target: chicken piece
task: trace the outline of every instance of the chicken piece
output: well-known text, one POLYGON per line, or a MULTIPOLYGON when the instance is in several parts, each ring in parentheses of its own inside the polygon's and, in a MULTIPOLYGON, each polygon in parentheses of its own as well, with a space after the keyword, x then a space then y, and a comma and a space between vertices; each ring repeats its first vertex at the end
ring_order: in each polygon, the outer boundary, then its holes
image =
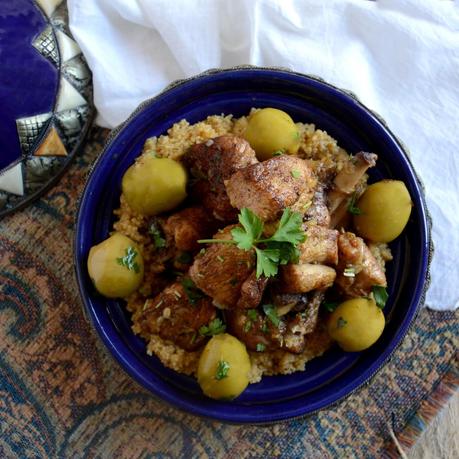
MULTIPOLYGON (((212 298, 215 305, 223 309, 235 307, 241 295, 241 289, 244 283, 253 271, 256 262, 254 250, 247 251, 239 249, 234 244, 216 243, 208 246, 203 254, 198 254, 188 273, 196 285, 196 286, 212 298)), ((219 239, 228 240, 232 239, 231 230, 238 225, 230 225, 214 235, 214 239, 219 239)))
POLYGON ((334 180, 333 187, 328 196, 329 209, 331 216, 330 226, 335 227, 346 217, 349 200, 368 169, 376 164, 377 155, 373 153, 359 152, 350 160, 336 176, 334 180))
POLYGON ((337 242, 338 238, 338 232, 339 231, 316 225, 305 226, 306 236, 306 240, 298 246, 300 252, 299 263, 312 263, 331 264, 336 265, 338 261, 338 246, 337 242))
POLYGON ((243 283, 240 290, 240 297, 237 303, 237 308, 242 308, 251 309, 256 308, 260 304, 263 294, 268 282, 268 278, 263 276, 257 279, 256 276, 256 271, 253 271, 247 279, 243 283))
POLYGON ((278 326, 274 325, 264 313, 258 310, 253 309, 249 310, 245 309, 235 309, 224 312, 227 322, 228 331, 235 336, 246 345, 249 350, 256 351, 261 346, 264 351, 270 351, 282 348, 284 341, 284 334, 286 331, 286 325, 284 321, 280 321, 278 326))
POLYGON ((306 264, 290 264, 282 267, 281 273, 282 291, 286 293, 294 293, 307 292, 318 289, 325 289, 330 287, 333 283, 336 277, 336 273, 334 269, 325 265, 304 263, 306 264))
POLYGON ((210 298, 205 297, 190 299, 181 283, 177 282, 165 288, 159 295, 154 298, 147 300, 144 309, 139 317, 138 322, 142 335, 157 334, 162 338, 174 342, 180 347, 188 351, 196 350, 203 345, 206 339, 199 334, 199 328, 216 318, 216 310, 210 298))
POLYGON ((215 220, 209 217, 208 213, 203 207, 191 207, 182 210, 170 216, 163 225, 163 229, 168 241, 171 240, 177 249, 181 251, 195 251, 199 250, 200 246, 197 240, 209 237, 214 233, 217 227, 215 220))
POLYGON ((316 179, 306 161, 294 156, 282 155, 270 159, 263 162, 246 167, 233 174, 225 183, 228 196, 232 205, 239 209, 248 208, 264 221, 272 221, 279 217, 283 210, 288 207, 295 211, 303 213, 313 195, 316 184, 316 179))
POLYGON ((258 162, 254 151, 246 140, 232 135, 224 135, 199 144, 193 145, 183 158, 185 164, 191 171, 194 176, 200 180, 193 186, 192 194, 197 197, 216 219, 223 221, 235 221, 238 213, 231 205, 226 192, 224 181, 238 170, 245 167, 258 162))
POLYGON ((368 296, 375 285, 382 286, 387 286, 386 278, 383 269, 378 262, 365 243, 363 239, 350 232, 347 232, 339 235, 338 241, 339 261, 337 269, 338 273, 336 283, 344 294, 348 297, 355 297, 368 296))
POLYGON ((303 219, 308 222, 314 223, 320 226, 326 227, 330 227, 330 214, 327 206, 327 202, 325 190, 323 186, 319 185, 316 190, 313 197, 311 204, 308 208, 303 219))

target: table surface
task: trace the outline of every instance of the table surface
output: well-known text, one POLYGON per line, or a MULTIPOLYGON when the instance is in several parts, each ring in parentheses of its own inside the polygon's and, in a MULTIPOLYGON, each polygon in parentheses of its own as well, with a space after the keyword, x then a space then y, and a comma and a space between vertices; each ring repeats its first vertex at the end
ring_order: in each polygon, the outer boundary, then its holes
MULTIPOLYGON (((100 152, 107 132, 94 128, 85 149, 58 184, 33 205, 0 221, 0 394, 0 457, 146 457, 157 456, 206 457, 321 457, 398 457, 399 453, 391 437, 392 431, 406 452, 458 387, 457 341, 459 326, 459 313, 422 310, 409 333, 390 361, 371 382, 339 404, 307 418, 264 427, 232 426, 197 418, 178 411, 153 397, 131 380, 107 354, 83 315, 73 274, 72 245, 76 208, 90 165, 100 152)), ((409 453, 413 457, 418 457, 415 449, 409 453)))

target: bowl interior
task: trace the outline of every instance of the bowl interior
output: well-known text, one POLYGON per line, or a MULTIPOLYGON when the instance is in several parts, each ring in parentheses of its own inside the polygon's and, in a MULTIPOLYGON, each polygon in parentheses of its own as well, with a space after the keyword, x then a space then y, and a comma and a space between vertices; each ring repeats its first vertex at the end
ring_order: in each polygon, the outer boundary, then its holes
POLYGON ((135 379, 160 397, 189 412, 225 421, 254 423, 281 420, 308 414, 346 396, 370 378, 384 363, 400 342, 413 318, 422 295, 426 276, 429 244, 424 201, 416 176, 399 143, 377 118, 352 97, 317 79, 279 70, 255 69, 241 69, 212 73, 184 82, 143 105, 107 146, 97 163, 87 184, 81 203, 77 225, 75 249, 76 272, 84 304, 96 329, 112 354, 135 379), (238 399, 230 403, 214 401, 203 396, 195 380, 167 369, 156 358, 146 355, 144 342, 131 332, 129 314, 125 311, 123 302, 104 299, 95 293, 86 271, 86 259, 90 247, 106 238, 114 221, 113 212, 119 205, 121 177, 139 154, 146 138, 163 134, 175 123, 185 118, 192 124, 213 114, 232 114, 237 117, 248 113, 251 107, 277 107, 290 114, 294 120, 314 124, 334 137, 343 148, 352 154, 362 150, 376 152, 379 157, 377 167, 370 173, 370 181, 391 178, 405 181, 414 203, 412 215, 403 235, 390 245, 395 258, 388 266, 389 300, 385 310, 387 325, 382 337, 371 349, 360 353, 346 353, 335 347, 322 356, 308 363, 305 371, 284 376, 264 377, 261 383, 251 385, 238 399))

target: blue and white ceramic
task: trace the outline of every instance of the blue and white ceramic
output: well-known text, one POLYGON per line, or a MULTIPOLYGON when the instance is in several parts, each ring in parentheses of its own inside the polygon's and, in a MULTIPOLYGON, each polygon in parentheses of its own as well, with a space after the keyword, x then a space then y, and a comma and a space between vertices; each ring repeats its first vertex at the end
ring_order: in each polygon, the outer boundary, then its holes
POLYGON ((75 246, 76 275, 87 315, 110 353, 131 376, 154 394, 177 407, 194 414, 235 423, 267 423, 303 416, 339 401, 369 381, 391 356, 407 332, 424 297, 428 282, 428 266, 431 252, 429 223, 421 185, 403 147, 383 122, 353 96, 319 79, 284 70, 263 68, 237 68, 223 71, 215 70, 177 83, 155 98, 142 104, 124 124, 114 132, 94 167, 83 194, 76 227, 75 246), (147 137, 163 134, 175 123, 184 118, 193 123, 213 114, 247 115, 251 107, 275 107, 286 111, 297 121, 315 124, 335 138, 348 152, 371 151, 380 155, 377 167, 371 174, 370 181, 388 177, 401 180, 408 186, 414 205, 410 220, 403 234, 391 245, 395 259, 388 266, 389 300, 385 310, 387 325, 380 340, 368 350, 358 353, 347 353, 335 347, 322 356, 308 363, 305 371, 285 376, 264 377, 260 383, 252 385, 234 402, 215 401, 203 396, 195 379, 177 373, 164 367, 157 358, 146 355, 145 342, 132 333, 130 316, 123 302, 105 299, 95 293, 86 270, 86 261, 89 249, 107 237, 114 219, 113 212, 119 205, 121 177, 140 152, 147 137))
POLYGON ((89 126, 92 110, 91 74, 77 44, 73 39, 69 30, 67 12, 65 0, 0 0, 0 212, 0 216, 15 209, 36 197, 63 171, 76 152, 89 126))

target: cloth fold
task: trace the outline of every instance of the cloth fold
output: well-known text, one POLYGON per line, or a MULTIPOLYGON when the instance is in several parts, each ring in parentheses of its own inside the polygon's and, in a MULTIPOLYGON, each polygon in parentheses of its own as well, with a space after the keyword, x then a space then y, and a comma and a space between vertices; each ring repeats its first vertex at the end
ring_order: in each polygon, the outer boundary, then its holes
POLYGON ((459 208, 459 158, 456 152, 459 142, 457 123, 459 116, 459 9, 455 1, 403 0, 380 0, 376 2, 361 0, 254 0, 202 0, 198 2, 158 0, 68 0, 71 30, 83 51, 93 73, 95 103, 99 114, 96 122, 111 129, 127 118, 139 103, 157 93, 174 80, 190 76, 207 69, 245 64, 287 67, 300 72, 317 75, 338 86, 353 91, 361 101, 381 115, 410 149, 413 162, 426 187, 428 206, 433 218, 435 253, 431 268, 432 282, 427 298, 427 305, 435 309, 453 309, 459 307, 459 208))

